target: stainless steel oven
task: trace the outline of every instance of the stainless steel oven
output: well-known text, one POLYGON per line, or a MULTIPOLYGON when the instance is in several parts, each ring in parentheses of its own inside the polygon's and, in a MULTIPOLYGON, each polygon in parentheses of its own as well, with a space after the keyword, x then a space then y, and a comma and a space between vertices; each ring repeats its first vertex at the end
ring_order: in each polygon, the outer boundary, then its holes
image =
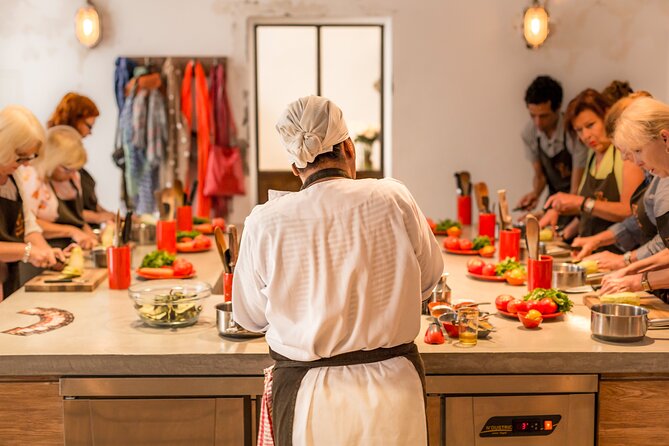
POLYGON ((427 388, 432 397, 439 396, 441 406, 439 444, 447 446, 528 445, 557 445, 584 446, 595 445, 595 410, 598 375, 476 375, 472 376, 428 376, 427 388))

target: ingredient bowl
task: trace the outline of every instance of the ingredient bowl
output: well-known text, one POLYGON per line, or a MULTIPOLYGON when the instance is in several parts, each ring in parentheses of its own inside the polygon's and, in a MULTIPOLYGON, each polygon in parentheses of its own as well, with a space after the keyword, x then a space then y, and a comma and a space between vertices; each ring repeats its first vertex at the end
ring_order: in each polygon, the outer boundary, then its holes
POLYGON ((135 308, 141 320, 148 325, 160 327, 182 327, 191 325, 196 323, 202 310, 201 300, 211 295, 211 286, 205 282, 174 280, 157 280, 152 282, 140 283, 129 287, 129 295, 133 299, 135 308))
POLYGON ((527 316, 527 312, 518 312, 518 317, 525 328, 536 328, 540 325, 543 320, 542 316, 538 318, 537 319, 529 318, 527 316))

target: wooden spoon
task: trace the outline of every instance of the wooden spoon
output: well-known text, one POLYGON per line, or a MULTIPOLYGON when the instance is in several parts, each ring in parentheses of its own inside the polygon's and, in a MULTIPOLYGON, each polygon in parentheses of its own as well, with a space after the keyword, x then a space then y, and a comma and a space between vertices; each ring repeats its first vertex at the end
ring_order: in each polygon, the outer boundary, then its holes
POLYGON ((501 213, 501 225, 502 229, 509 229, 512 225, 512 218, 509 214, 509 208, 505 188, 497 191, 498 192, 500 215, 501 213))
POLYGON ((539 260, 539 240, 540 242, 539 232, 540 230, 538 221, 536 217, 530 214, 526 218, 526 240, 528 252, 528 257, 535 260, 539 260))
POLYGON ((229 256, 230 256, 226 238, 221 228, 217 226, 214 230, 215 239, 218 252, 223 265, 224 271, 227 273, 231 273, 230 265, 228 260, 229 256))
POLYGON ((465 195, 471 195, 472 186, 471 183, 471 177, 469 172, 467 171, 464 171, 460 172, 460 183, 462 187, 462 194, 465 195))

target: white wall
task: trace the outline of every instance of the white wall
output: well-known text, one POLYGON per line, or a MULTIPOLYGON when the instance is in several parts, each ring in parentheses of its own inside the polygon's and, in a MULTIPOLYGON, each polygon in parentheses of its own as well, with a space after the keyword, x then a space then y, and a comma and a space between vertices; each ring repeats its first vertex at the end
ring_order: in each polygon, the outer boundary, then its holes
MULTIPOLYGON (((112 84, 114 58, 119 55, 167 54, 178 55, 229 55, 229 87, 241 133, 247 132, 247 97, 250 86, 246 25, 249 17, 389 17, 392 21, 393 112, 392 175, 408 184, 426 214, 439 218, 455 216, 454 170, 469 169, 475 181, 486 180, 491 190, 507 187, 512 202, 530 186, 529 164, 524 160, 518 135, 527 118, 522 96, 527 85, 537 74, 549 74, 562 81, 567 101, 585 87, 603 88, 613 78, 629 80, 633 87, 646 89, 662 100, 668 100, 669 41, 666 24, 669 17, 669 2, 658 0, 551 0, 549 5, 556 29, 545 47, 535 52, 525 49, 518 26, 523 10, 531 0, 367 0, 275 0, 236 1, 214 0, 101 0, 95 2, 104 17, 104 42, 94 50, 85 50, 74 40, 73 15, 84 0, 0 0, 0 106, 13 102, 28 106, 45 122, 63 93, 73 90, 93 97, 103 113, 86 144, 90 153, 89 166, 100 184, 98 193, 105 206, 114 208, 118 200, 119 171, 109 162, 117 116, 112 84)), ((237 200, 233 220, 240 221, 253 204, 250 198, 237 200)))

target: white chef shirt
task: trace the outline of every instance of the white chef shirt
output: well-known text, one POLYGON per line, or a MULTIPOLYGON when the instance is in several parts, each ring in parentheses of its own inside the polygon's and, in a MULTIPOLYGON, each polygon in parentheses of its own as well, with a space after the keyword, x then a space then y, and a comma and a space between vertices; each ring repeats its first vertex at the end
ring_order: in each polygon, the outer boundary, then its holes
POLYGON ((23 188, 19 173, 14 173, 13 176, 19 190, 15 187, 13 182, 9 179, 4 185, 0 185, 0 197, 14 201, 18 199, 17 192, 23 199, 24 229, 25 236, 35 232, 42 233, 42 229, 37 223, 35 215, 31 210, 28 202, 26 199, 26 194, 23 188))
POLYGON ((393 179, 334 179, 314 184, 301 192, 287 194, 255 208, 246 220, 233 285, 233 308, 235 321, 251 331, 266 331, 266 341, 274 351, 293 360, 308 361, 352 351, 391 347, 414 341, 419 331, 421 298, 429 294, 443 272, 443 262, 439 246, 418 206, 405 186, 393 179))

